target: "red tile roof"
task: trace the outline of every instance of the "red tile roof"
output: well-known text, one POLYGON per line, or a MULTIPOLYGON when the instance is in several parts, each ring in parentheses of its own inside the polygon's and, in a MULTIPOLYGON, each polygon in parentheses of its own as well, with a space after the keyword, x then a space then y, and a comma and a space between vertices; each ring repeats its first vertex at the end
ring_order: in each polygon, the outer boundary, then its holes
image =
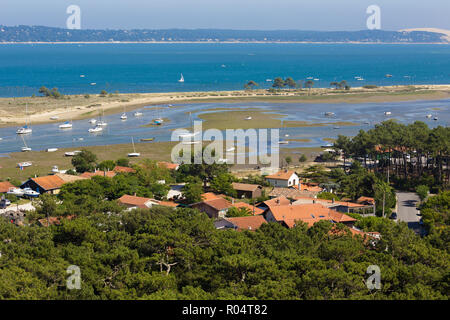
POLYGON ((30 179, 33 181, 41 187, 46 190, 52 190, 61 188, 62 186, 65 182, 63 179, 56 175, 51 175, 47 176, 39 177, 30 179))
POLYGON ((262 215, 257 215, 255 216, 239 217, 229 218, 224 218, 231 223, 235 226, 236 226, 238 231, 246 230, 250 230, 253 231, 258 229, 262 224, 267 223, 267 222, 262 215))
POLYGON ((296 172, 292 171, 287 171, 283 170, 274 174, 266 176, 265 178, 268 179, 288 180, 296 172))
POLYGON ((291 228, 295 223, 295 221, 302 221, 306 223, 310 226, 317 222, 321 220, 328 220, 336 222, 347 222, 356 221, 356 220, 344 214, 330 209, 320 204, 305 204, 301 205, 289 205, 273 206, 269 208, 272 213, 273 217, 278 221, 284 221, 291 228))
POLYGON ((375 200, 373 199, 375 198, 362 196, 357 199, 357 203, 365 203, 374 204, 375 200))
POLYGON ((172 201, 157 201, 158 205, 162 206, 171 207, 177 207, 179 204, 172 201))
POLYGON ((157 163, 159 167, 164 167, 170 170, 174 170, 178 169, 179 165, 180 164, 171 163, 163 161, 157 163))
POLYGON ((252 213, 250 214, 258 215, 263 213, 265 211, 255 206, 253 206, 244 202, 235 202, 235 203, 231 205, 236 208, 246 208, 252 213))
POLYGON ((228 208, 232 206, 232 205, 228 200, 221 198, 216 198, 218 199, 213 199, 208 201, 204 201, 203 203, 217 210, 223 210, 228 208))
POLYGON ((5 181, 4 182, 0 182, 0 193, 4 193, 8 192, 10 188, 14 188, 15 186, 10 183, 11 182, 5 181))
POLYGON ((135 173, 136 171, 135 169, 128 167, 119 166, 115 166, 113 170, 114 172, 119 173, 135 173))
POLYGON ((210 192, 206 192, 208 193, 203 193, 201 196, 203 201, 207 201, 215 199, 223 198, 225 196, 223 195, 218 195, 214 193, 210 192))
POLYGON ((275 198, 262 202, 269 207, 273 206, 288 205, 290 204, 290 200, 288 200, 285 196, 282 196, 275 198))
POLYGON ((147 203, 153 199, 147 198, 134 196, 128 195, 123 195, 122 197, 118 199, 119 204, 135 206, 141 208, 148 208, 148 206, 146 206, 146 202, 147 203))
POLYGON ((85 172, 80 175, 80 177, 88 178, 92 178, 94 176, 104 176, 112 178, 113 177, 116 175, 116 172, 112 171, 96 171, 94 172, 85 172))

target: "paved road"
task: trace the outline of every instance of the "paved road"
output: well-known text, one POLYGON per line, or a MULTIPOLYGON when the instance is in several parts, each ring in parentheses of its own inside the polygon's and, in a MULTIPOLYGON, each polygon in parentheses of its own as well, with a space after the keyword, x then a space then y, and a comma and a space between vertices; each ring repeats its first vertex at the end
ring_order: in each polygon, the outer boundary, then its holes
POLYGON ((420 211, 416 209, 416 205, 420 199, 419 198, 416 193, 408 192, 397 192, 397 211, 398 221, 402 221, 407 222, 409 228, 413 229, 417 234, 422 234, 424 230, 419 223, 420 217, 420 211))

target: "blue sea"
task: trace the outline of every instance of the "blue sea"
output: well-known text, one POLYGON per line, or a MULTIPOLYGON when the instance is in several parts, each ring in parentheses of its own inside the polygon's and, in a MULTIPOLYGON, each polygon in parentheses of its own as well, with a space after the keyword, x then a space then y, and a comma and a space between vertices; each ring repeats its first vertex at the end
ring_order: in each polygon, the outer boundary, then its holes
POLYGON ((384 85, 433 84, 450 84, 450 45, 320 44, 236 44, 201 43, 197 44, 0 44, 0 96, 5 97, 38 95, 38 90, 42 85, 51 88, 56 87, 64 94, 98 93, 102 90, 121 93, 226 90, 242 89, 244 84, 250 80, 254 80, 263 88, 271 87, 271 83, 265 80, 277 77, 291 77, 297 80, 305 80, 309 77, 316 78, 315 87, 328 87, 330 82, 345 80, 352 86, 360 86, 368 84, 384 85), (186 80, 183 84, 178 82, 181 72, 186 80), (385 74, 392 74, 391 78, 385 78, 385 74), (359 81, 354 77, 362 77, 364 81, 359 81))

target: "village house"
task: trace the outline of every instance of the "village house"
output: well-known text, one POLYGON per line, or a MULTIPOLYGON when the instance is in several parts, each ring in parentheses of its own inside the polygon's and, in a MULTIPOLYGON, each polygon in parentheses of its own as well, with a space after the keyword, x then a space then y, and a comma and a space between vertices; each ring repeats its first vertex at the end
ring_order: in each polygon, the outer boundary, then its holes
POLYGON ((270 184, 275 187, 291 187, 295 186, 299 184, 299 178, 295 172, 286 170, 282 170, 272 175, 265 176, 265 178, 269 183, 270 184))
POLYGON ((163 168, 163 167, 168 169, 171 170, 178 170, 179 166, 179 164, 173 163, 162 161, 157 163, 158 167, 163 168))
POLYGON ((80 177, 87 178, 91 178, 95 176, 102 176, 112 178, 116 175, 116 172, 114 171, 108 171, 96 170, 93 172, 85 172, 80 175, 80 177))
POLYGON ((119 166, 115 166, 113 170, 116 173, 136 173, 136 170, 132 168, 128 167, 119 166))
POLYGON ((81 180, 85 179, 84 177, 58 173, 53 175, 31 178, 21 185, 21 188, 30 188, 35 191, 41 194, 47 193, 54 194, 58 194, 61 188, 64 184, 81 180))
POLYGON ((267 223, 263 216, 257 215, 258 216, 237 217, 220 219, 214 223, 217 230, 218 229, 233 229, 239 231, 249 230, 250 231, 254 231, 261 227, 261 225, 267 223))
POLYGON ((253 205, 243 202, 234 202, 233 200, 232 205, 232 206, 238 209, 242 208, 246 208, 252 215, 259 215, 263 214, 265 210, 262 209, 253 205))
POLYGON ((0 182, 0 194, 5 193, 7 193, 10 189, 16 187, 13 185, 8 181, 3 181, 5 182, 0 182))
POLYGON ((230 207, 232 207, 232 203, 227 200, 223 198, 217 198, 215 199, 209 200, 196 203, 189 205, 193 208, 205 213, 211 218, 224 218, 226 214, 230 207))
POLYGON ((118 203, 128 208, 128 210, 136 209, 138 208, 143 209, 147 209, 158 203, 154 200, 149 198, 141 197, 130 195, 123 195, 122 197, 118 199, 118 203))
POLYGON ((283 196, 284 197, 291 199, 295 199, 301 197, 316 198, 319 192, 315 191, 310 191, 300 190, 296 188, 290 187, 291 188, 281 187, 274 187, 270 193, 268 194, 270 198, 275 198, 283 196))
POLYGON ((310 227, 315 223, 322 220, 327 220, 336 223, 342 223, 350 227, 352 227, 356 219, 353 218, 344 214, 328 208, 320 204, 314 203, 316 204, 286 205, 280 205, 270 206, 265 215, 265 219, 269 222, 278 222, 290 228, 294 227, 298 221, 306 222, 310 227))
POLYGON ((232 186, 235 191, 236 189, 237 198, 249 198, 249 199, 261 197, 262 193, 262 187, 263 186, 254 184, 236 183, 232 183, 232 186))
POLYGON ((375 209, 373 205, 368 205, 357 203, 350 202, 346 201, 341 201, 321 199, 313 198, 315 199, 304 197, 299 197, 291 204, 293 205, 312 204, 317 203, 322 205, 328 208, 330 208, 339 212, 347 213, 354 212, 360 212, 363 210, 370 213, 375 213, 375 209))

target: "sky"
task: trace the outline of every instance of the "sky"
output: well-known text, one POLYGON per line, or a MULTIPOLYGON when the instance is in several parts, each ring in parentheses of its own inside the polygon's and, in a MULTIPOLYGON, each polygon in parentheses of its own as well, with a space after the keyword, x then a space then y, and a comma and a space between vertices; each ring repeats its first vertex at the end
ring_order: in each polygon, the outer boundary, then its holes
POLYGON ((65 28, 68 15, 65 11, 69 5, 78 5, 81 10, 81 29, 125 29, 208 28, 231 29, 275 30, 284 29, 307 30, 366 30, 366 21, 369 15, 365 12, 369 5, 378 5, 381 10, 381 30, 398 30, 406 28, 427 27, 450 29, 450 0, 279 0, 38 0, 1 0, 0 13, 0 25, 40 25, 65 28))

